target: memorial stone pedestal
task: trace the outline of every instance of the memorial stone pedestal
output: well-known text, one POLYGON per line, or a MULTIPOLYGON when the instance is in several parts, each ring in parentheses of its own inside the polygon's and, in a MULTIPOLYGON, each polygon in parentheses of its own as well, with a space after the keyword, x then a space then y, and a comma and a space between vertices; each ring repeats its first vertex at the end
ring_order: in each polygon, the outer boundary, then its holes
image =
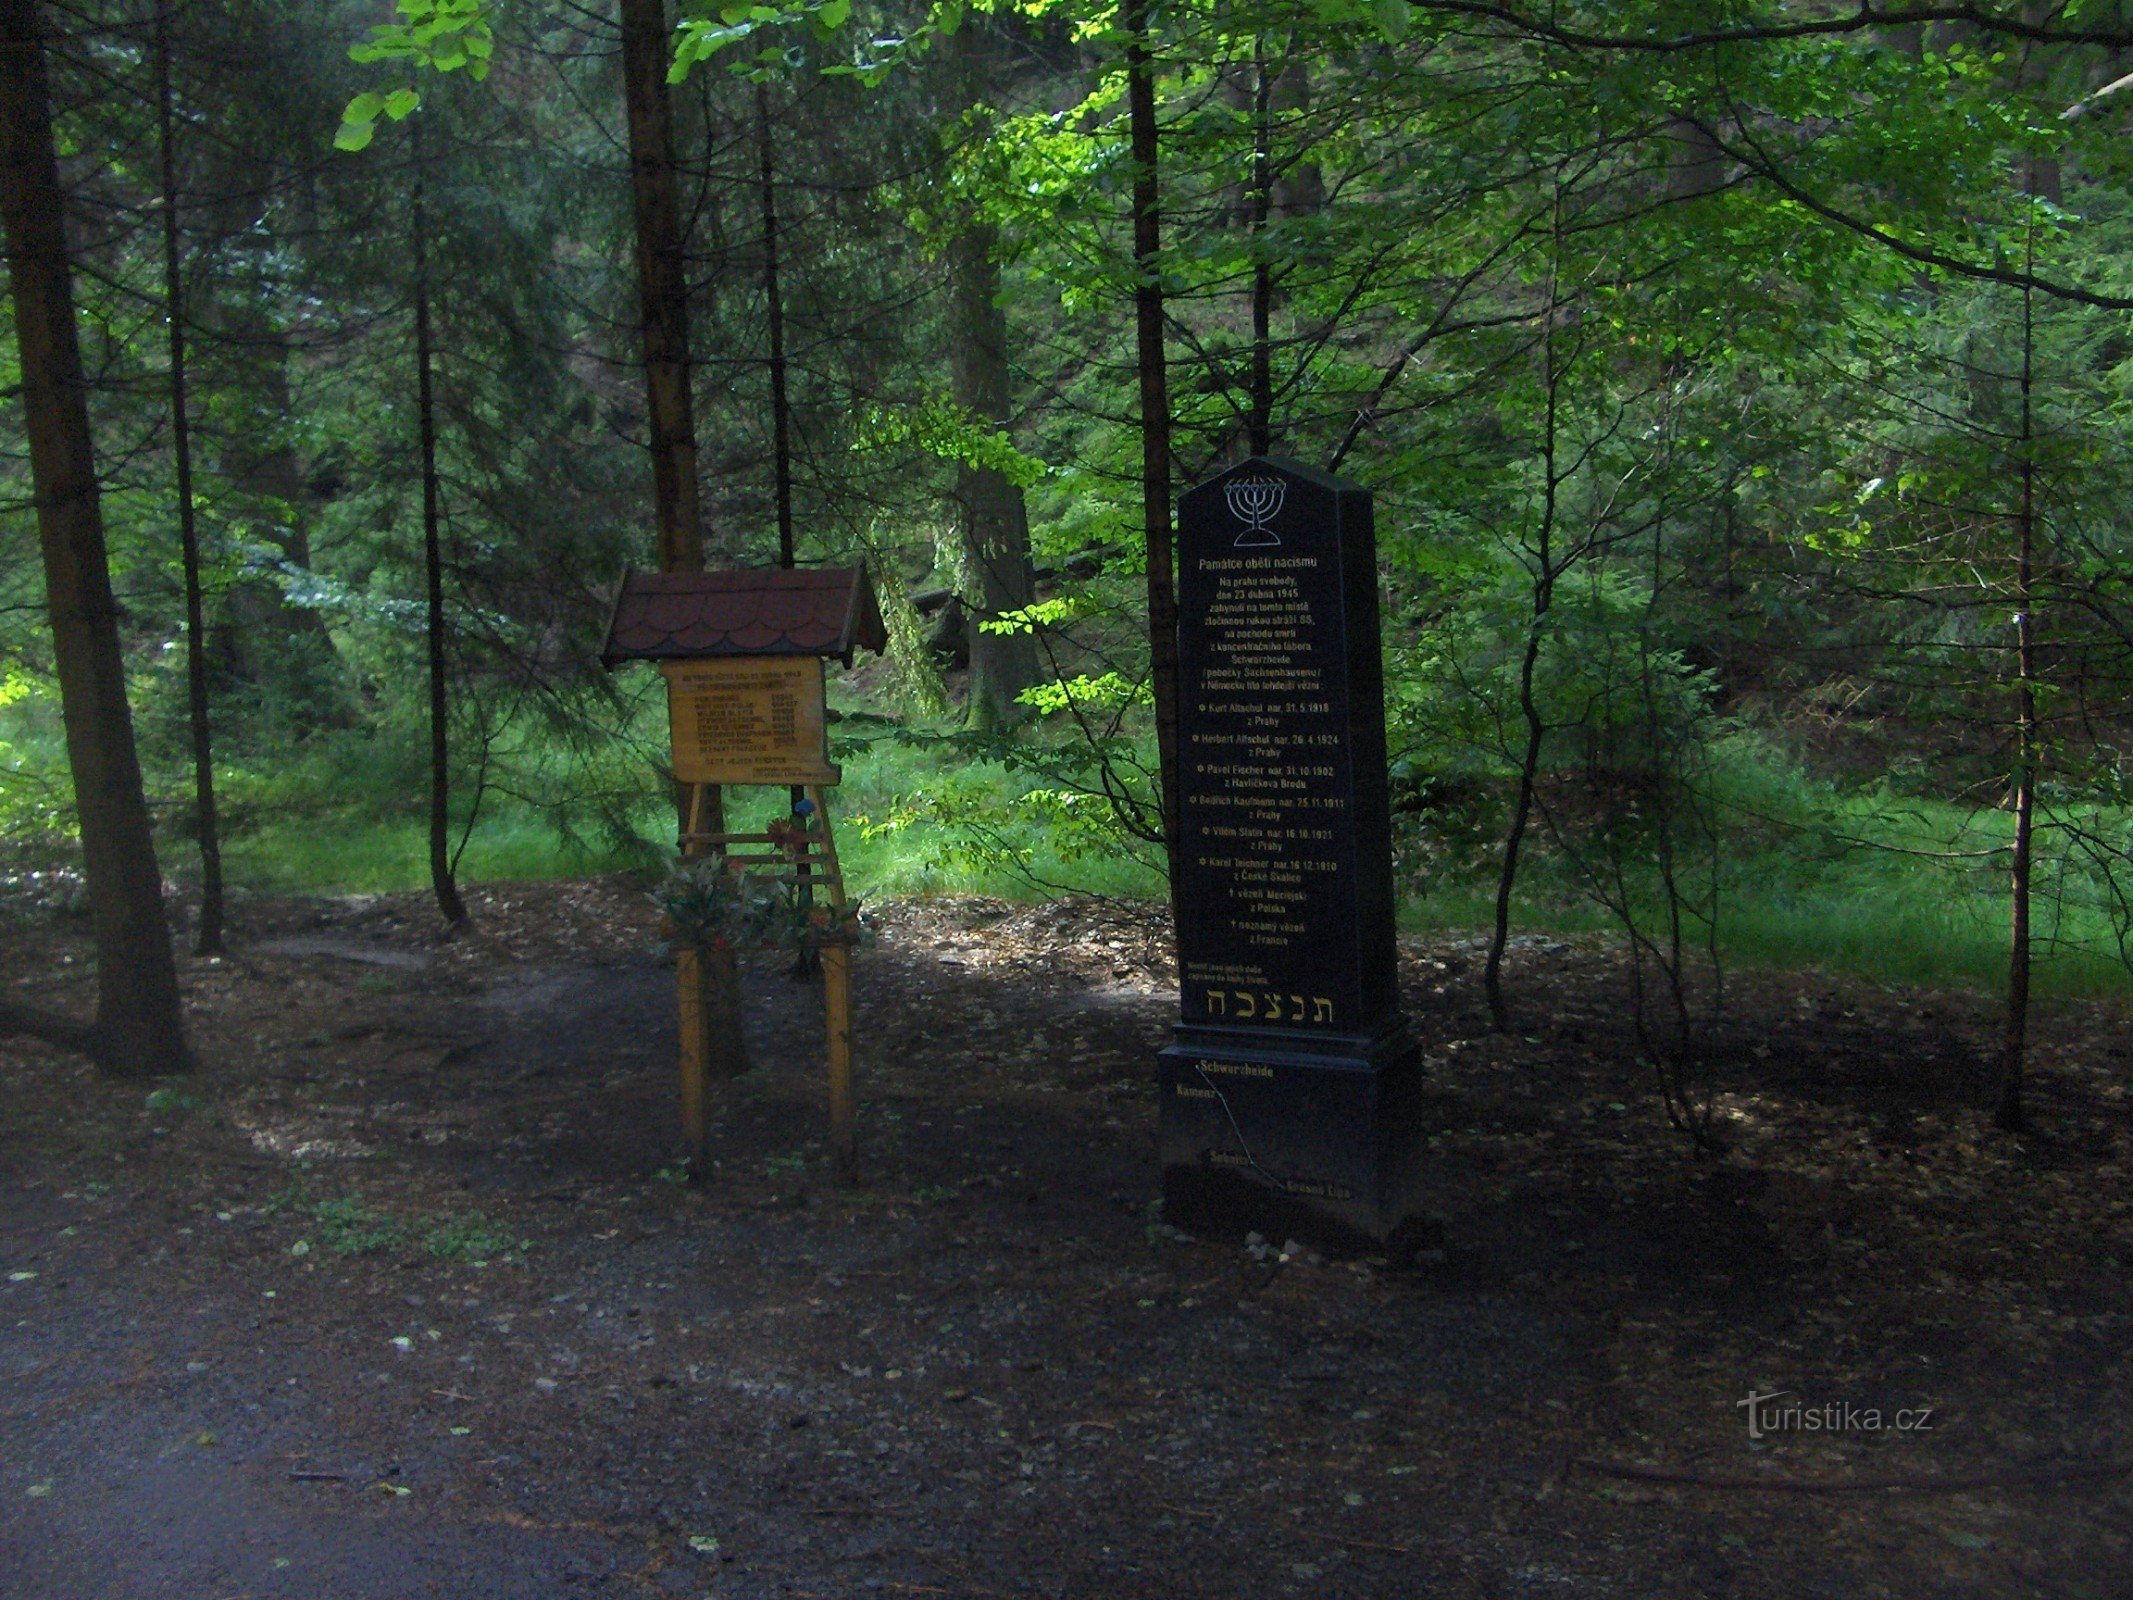
POLYGON ((1180 838, 1176 886, 1182 1017, 1161 1060, 1161 1147, 1167 1215, 1183 1226, 1251 1228, 1344 1249, 1380 1249, 1408 1234, 1416 1150, 1418 1053, 1398 1007, 1374 528, 1370 495, 1357 486, 1284 459, 1253 458, 1190 490, 1180 502, 1180 838))

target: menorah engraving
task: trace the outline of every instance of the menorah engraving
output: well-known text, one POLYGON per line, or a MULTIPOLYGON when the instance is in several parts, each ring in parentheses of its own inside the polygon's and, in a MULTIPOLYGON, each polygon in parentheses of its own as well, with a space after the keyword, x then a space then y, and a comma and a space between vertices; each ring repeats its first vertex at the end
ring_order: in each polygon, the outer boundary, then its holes
POLYGON ((1259 548, 1280 546, 1282 539, 1265 525, 1280 511, 1285 500, 1287 486, 1282 479, 1269 477, 1248 477, 1233 480, 1224 486, 1225 499, 1232 513, 1247 526, 1233 542, 1233 548, 1259 548))

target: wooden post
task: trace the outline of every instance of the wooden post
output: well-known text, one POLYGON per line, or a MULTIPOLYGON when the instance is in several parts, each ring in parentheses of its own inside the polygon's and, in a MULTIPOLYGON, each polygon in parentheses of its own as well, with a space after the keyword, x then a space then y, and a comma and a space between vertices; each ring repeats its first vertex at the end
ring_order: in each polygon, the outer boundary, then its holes
MULTIPOLYGON (((855 1113, 856 1103, 851 1043, 850 945, 834 939, 820 951, 824 988, 828 1091, 833 1159, 839 1173, 850 1175, 856 1159, 855 1113)), ((820 786, 808 786, 806 793, 820 822, 823 881, 828 890, 840 932, 847 901, 824 792, 820 786)))
POLYGON ((841 1174, 849 1174, 855 1162, 855 1099, 851 1046, 850 1011, 850 948, 841 942, 829 942, 820 951, 824 985, 831 1144, 835 1166, 841 1174))
MULTIPOLYGON (((708 1135, 706 1084, 710 1046, 706 1025, 706 976, 701 952, 692 947, 680 947, 676 954, 679 1007, 679 1063, 682 1122, 692 1177, 700 1180, 706 1175, 708 1135)), ((685 835, 694 835, 704 830, 705 785, 691 784, 689 790, 685 835)), ((702 854, 701 846, 692 838, 684 837, 681 850, 685 858, 702 854)))
POLYGON ((708 1141, 706 1086, 709 1049, 706 1022, 707 983, 700 951, 684 946, 675 952, 679 995, 679 1056, 682 1123, 692 1176, 702 1177, 708 1141))

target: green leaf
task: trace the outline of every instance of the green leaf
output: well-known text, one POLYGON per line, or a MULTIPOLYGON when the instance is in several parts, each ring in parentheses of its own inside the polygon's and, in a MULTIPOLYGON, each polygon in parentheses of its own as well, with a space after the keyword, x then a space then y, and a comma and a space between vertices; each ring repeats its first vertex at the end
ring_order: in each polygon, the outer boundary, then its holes
POLYGON ((385 115, 395 122, 402 121, 420 106, 420 95, 411 88, 404 87, 393 91, 384 99, 383 106, 385 115))
POLYGON ((828 0, 815 13, 815 20, 825 31, 832 31, 842 27, 849 18, 852 10, 851 0, 828 0))
POLYGON ((1390 41, 1396 43, 1405 37, 1412 23, 1412 10, 1408 0, 1373 0, 1372 14, 1380 32, 1390 41))
POLYGON ((375 131, 375 120, 350 121, 344 119, 334 137, 334 146, 338 149, 349 152, 357 152, 367 148, 373 139, 375 131))

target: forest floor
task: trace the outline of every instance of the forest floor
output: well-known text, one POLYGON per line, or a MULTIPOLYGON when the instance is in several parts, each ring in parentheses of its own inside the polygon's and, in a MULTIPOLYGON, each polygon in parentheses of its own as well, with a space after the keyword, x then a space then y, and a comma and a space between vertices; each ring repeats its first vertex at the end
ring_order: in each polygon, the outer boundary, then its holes
MULTIPOLYGON (((622 880, 479 889, 472 936, 445 943, 420 896, 241 902, 229 958, 185 969, 201 1072, 152 1092, 19 1041, 0 1051, 0 1574, 8 1600, 650 1596, 2124 1596, 2133 1522, 2133 1170, 2128 1033, 2113 1010, 2061 1005, 2039 1020, 2031 1135, 1989 1130, 1990 1002, 1789 974, 1741 978, 1719 1069, 1731 1151, 1699 1162, 1666 1126, 1627 1043, 1620 960, 1604 943, 1522 939, 1508 971, 1521 1029, 1487 1031, 1472 940, 1403 941, 1405 1000, 1425 1047, 1432 1170, 1449 1257, 1419 1273, 1178 1234, 1153 1216, 1154 1059, 1174 1010, 1162 920, 1144 907, 1079 900, 1034 907, 949 898, 884 905, 881 940, 856 958, 863 1169, 840 1186, 823 1161, 819 996, 765 959, 747 982, 755 1072, 718 1089, 715 1171, 692 1185, 675 1168, 672 975, 654 955, 654 912, 622 880), (1772 1392, 1840 1427, 1751 1438, 1741 1401, 1772 1392)), ((11 992, 87 1009, 83 925, 25 914, 0 930, 11 992)))

